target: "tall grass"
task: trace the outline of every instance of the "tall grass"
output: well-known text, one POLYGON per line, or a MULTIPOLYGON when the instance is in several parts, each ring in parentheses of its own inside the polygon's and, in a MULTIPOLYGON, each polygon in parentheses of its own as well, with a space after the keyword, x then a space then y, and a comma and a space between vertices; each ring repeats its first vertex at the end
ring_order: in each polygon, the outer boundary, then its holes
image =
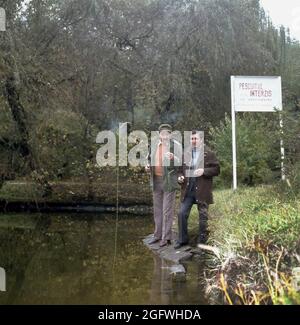
MULTIPOLYGON (((216 289, 222 291, 226 304, 300 304, 300 295, 292 285, 292 268, 300 266, 300 200, 295 197, 290 197, 278 192, 273 186, 262 186, 255 188, 242 188, 235 192, 228 190, 221 190, 215 192, 215 205, 211 206, 210 213, 210 237, 209 244, 218 247, 220 251, 220 257, 214 257, 210 260, 211 272, 207 273, 208 278, 207 283, 209 289, 216 289)), ((193 209, 190 226, 194 230, 198 221, 197 210, 193 209)))

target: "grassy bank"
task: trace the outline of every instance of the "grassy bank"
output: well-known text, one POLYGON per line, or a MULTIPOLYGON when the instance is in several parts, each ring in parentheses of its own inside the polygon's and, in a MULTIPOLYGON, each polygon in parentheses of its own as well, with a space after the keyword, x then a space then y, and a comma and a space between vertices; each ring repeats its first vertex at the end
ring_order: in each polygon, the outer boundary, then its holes
MULTIPOLYGON (((300 200, 296 197, 291 198, 279 193, 274 187, 267 187, 248 188, 240 189, 234 193, 230 190, 215 191, 215 204, 210 207, 210 237, 209 244, 218 247, 220 251, 219 257, 212 256, 209 260, 209 269, 206 274, 207 282, 207 293, 212 297, 223 300, 226 304, 300 304, 300 294, 294 289, 292 273, 293 268, 300 266, 300 200)), ((195 232, 198 222, 197 208, 193 207, 190 224, 191 232, 195 232)))

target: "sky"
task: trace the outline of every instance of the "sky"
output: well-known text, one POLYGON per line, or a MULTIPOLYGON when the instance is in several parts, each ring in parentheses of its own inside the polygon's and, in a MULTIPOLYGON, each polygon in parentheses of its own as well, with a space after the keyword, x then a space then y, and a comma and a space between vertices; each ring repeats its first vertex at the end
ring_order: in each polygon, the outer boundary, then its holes
POLYGON ((300 0, 260 0, 261 4, 265 10, 270 15, 272 21, 276 26, 283 25, 290 28, 292 38, 297 38, 300 42, 300 0))

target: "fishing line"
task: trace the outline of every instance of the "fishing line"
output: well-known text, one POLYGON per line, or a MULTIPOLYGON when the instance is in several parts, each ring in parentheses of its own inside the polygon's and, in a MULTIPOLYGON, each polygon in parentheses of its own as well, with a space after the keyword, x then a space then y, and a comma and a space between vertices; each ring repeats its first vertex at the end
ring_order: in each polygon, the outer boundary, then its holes
POLYGON ((119 213, 119 167, 118 158, 117 161, 117 170, 116 181, 117 179, 116 189, 117 193, 116 194, 116 216, 115 223, 114 242, 114 248, 113 267, 112 273, 113 275, 113 287, 114 289, 115 277, 115 267, 117 255, 117 251, 118 235, 118 231, 119 213))

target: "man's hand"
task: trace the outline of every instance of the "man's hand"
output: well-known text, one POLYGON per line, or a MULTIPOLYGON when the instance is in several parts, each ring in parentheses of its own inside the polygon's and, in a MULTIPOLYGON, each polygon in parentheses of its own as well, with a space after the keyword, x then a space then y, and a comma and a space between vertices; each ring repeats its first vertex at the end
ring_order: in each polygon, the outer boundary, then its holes
POLYGON ((179 184, 183 184, 185 179, 185 177, 184 176, 180 176, 179 178, 178 176, 178 182, 179 184))
POLYGON ((195 177, 199 177, 203 176, 204 172, 204 169, 198 169, 194 171, 194 175, 195 177))
POLYGON ((165 153, 165 157, 169 160, 174 160, 174 154, 170 152, 166 152, 168 153, 165 153))
POLYGON ((148 174, 151 170, 151 168, 149 164, 145 167, 145 170, 148 174))

